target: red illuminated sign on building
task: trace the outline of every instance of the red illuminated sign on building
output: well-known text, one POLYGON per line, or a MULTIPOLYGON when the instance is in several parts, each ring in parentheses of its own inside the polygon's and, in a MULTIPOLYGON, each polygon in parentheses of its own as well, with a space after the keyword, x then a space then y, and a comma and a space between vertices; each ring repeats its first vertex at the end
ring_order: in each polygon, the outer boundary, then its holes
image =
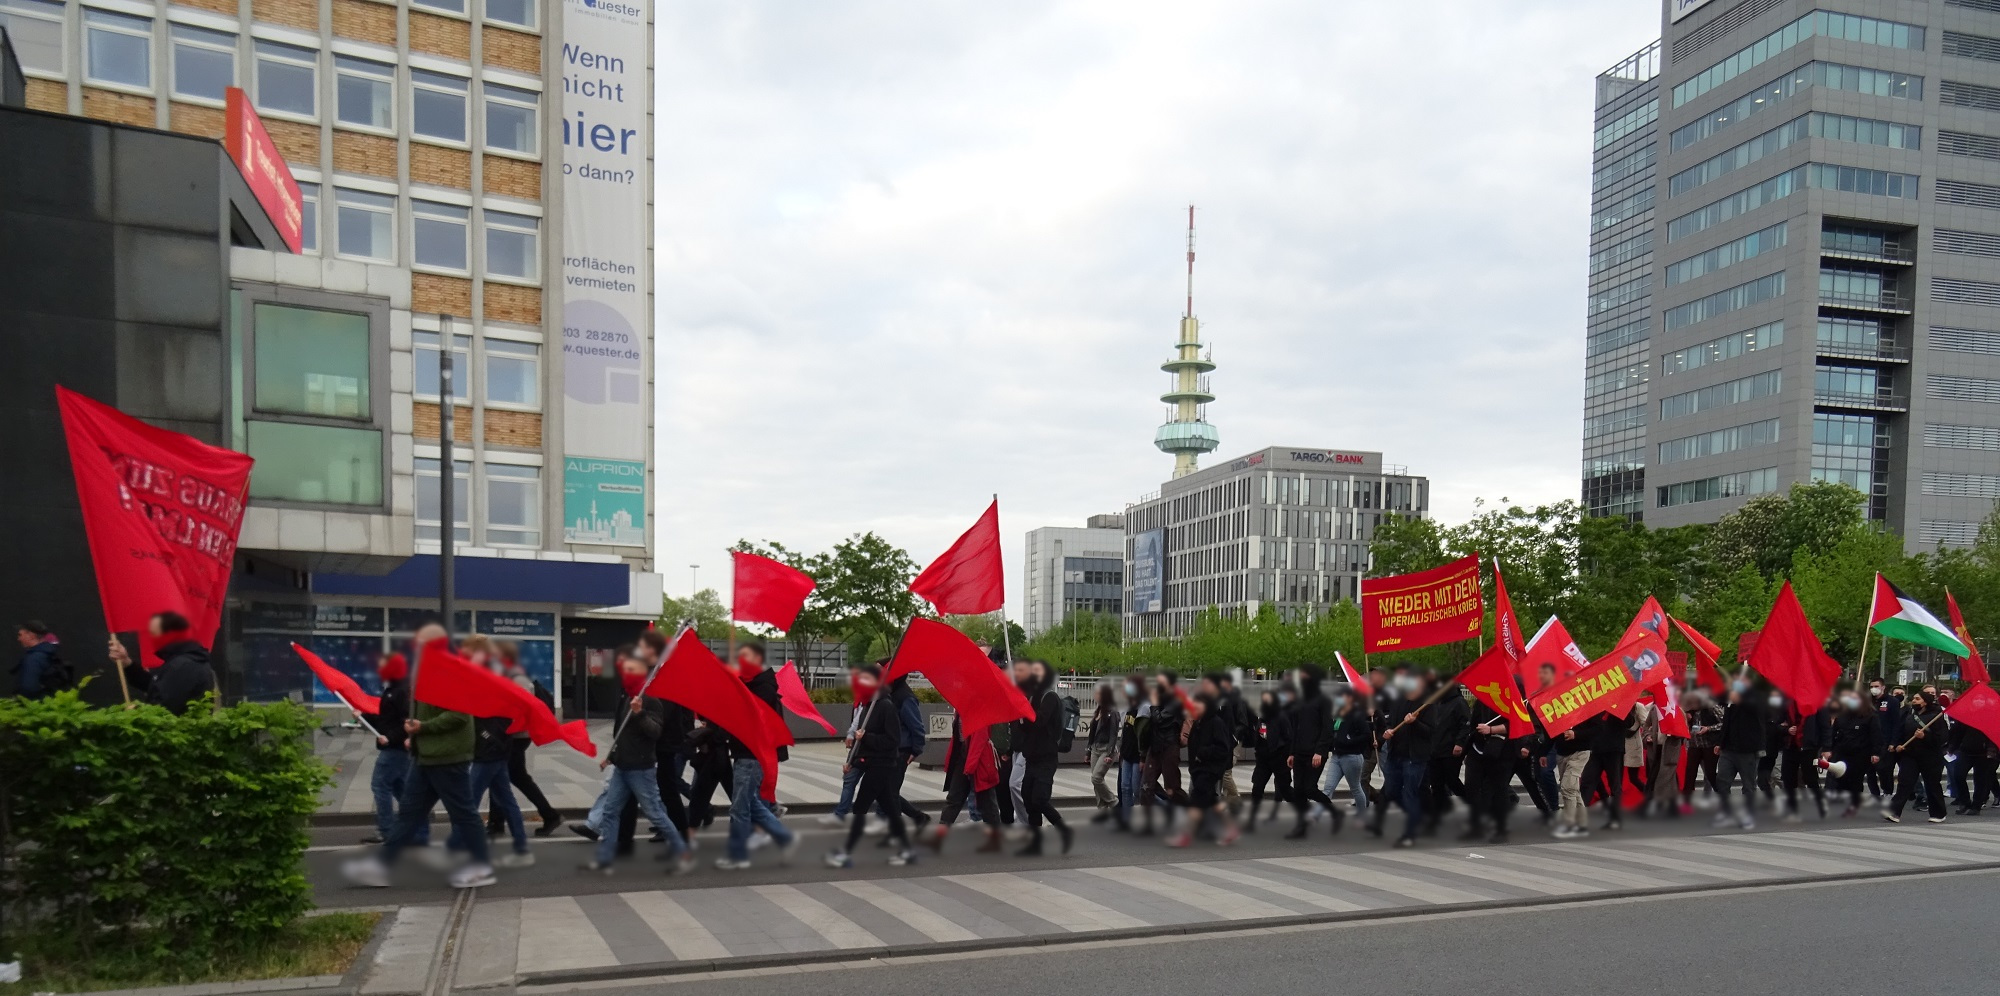
POLYGON ((303 194, 242 88, 229 87, 226 92, 226 120, 224 144, 258 201, 272 221, 289 250, 295 253, 301 250, 303 231, 303 194))

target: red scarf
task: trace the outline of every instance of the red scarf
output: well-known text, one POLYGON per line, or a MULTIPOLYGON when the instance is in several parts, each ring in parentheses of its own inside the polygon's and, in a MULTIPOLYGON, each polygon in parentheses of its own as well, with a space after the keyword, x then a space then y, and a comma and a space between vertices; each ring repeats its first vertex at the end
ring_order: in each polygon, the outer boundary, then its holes
POLYGON ((401 680, 408 675, 408 666, 407 659, 401 653, 392 653, 383 659, 378 665, 378 674, 386 683, 401 680))
POLYGON ((629 697, 639 695, 645 684, 647 676, 645 672, 634 673, 626 671, 621 668, 620 673, 621 683, 625 693, 629 697))

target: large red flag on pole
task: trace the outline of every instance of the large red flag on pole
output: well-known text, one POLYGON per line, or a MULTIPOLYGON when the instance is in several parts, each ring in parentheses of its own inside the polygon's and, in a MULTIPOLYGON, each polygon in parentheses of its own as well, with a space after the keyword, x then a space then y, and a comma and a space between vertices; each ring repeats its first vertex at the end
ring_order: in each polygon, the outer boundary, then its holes
POLYGON ((1493 569, 1496 593, 1496 643, 1512 662, 1518 662, 1525 655, 1527 643, 1514 610, 1501 573, 1498 557, 1493 560, 1493 569))
POLYGON ((1993 741, 2000 744, 2000 692, 1996 692, 1989 685, 1979 684, 1970 687, 1945 711, 1954 722, 1963 722, 1986 734, 1993 741))
POLYGON ((1033 708, 1007 674, 961 632, 949 625, 932 619, 912 618, 900 641, 891 664, 882 677, 883 685, 911 672, 922 672, 958 713, 965 730, 1034 717, 1033 708))
POLYGON ((1721 651, 1719 646, 1689 625, 1676 617, 1672 617, 1672 624, 1695 647, 1697 678, 1698 682, 1715 694, 1720 695, 1726 691, 1727 685, 1720 673, 1718 664, 1721 651))
POLYGON ((162 611, 175 611, 189 619, 191 638, 210 645, 218 628, 240 530, 253 460, 249 456, 145 423, 101 403, 57 385, 56 391, 84 523, 108 627, 112 632, 144 631, 151 616, 162 611))
POLYGON ((774 801, 778 771, 777 748, 780 740, 773 733, 772 711, 698 639, 676 638, 668 656, 660 665, 643 693, 683 705, 743 743, 761 764, 764 772, 759 795, 767 801, 774 801))
POLYGON ((353 678, 329 664, 313 652, 295 642, 290 645, 323 685, 354 712, 374 714, 380 711, 379 697, 366 694, 353 678))
POLYGON ((1787 580, 1782 587, 1756 643, 1749 664, 1806 711, 1814 711, 1824 705, 1842 672, 1842 666, 1827 655, 1787 580))
POLYGON ((1642 633, 1649 633, 1657 638, 1664 644, 1669 635, 1667 617, 1656 597, 1649 595, 1618 642, 1623 644, 1636 638, 1642 633))
POLYGON ((1480 584, 1480 559, 1470 555, 1439 567, 1404 575, 1366 579, 1361 582, 1358 598, 1362 614, 1363 650, 1370 653, 1414 649, 1480 637, 1483 627, 1483 605, 1480 584))
POLYGON ((543 701, 513 681, 452 652, 446 639, 435 640, 420 650, 411 696, 415 701, 482 718, 504 717, 511 720, 508 733, 527 731, 532 743, 538 746, 560 741, 589 756, 596 757, 597 750, 582 719, 561 724, 543 701))
POLYGON ((816 582, 806 574, 778 561, 743 551, 732 551, 733 577, 732 616, 735 621, 768 624, 782 631, 789 631, 803 607, 806 599, 816 587, 816 582))
POLYGON ((785 665, 776 672, 780 700, 787 710, 802 719, 819 726, 829 735, 838 736, 839 732, 834 725, 827 721, 813 702, 793 662, 788 660, 785 665))
POLYGON ((1558 618, 1552 615, 1527 643, 1524 654, 1515 663, 1515 668, 1525 687, 1533 689, 1539 686, 1539 671, 1542 665, 1552 666, 1558 681, 1590 666, 1592 662, 1577 645, 1558 618))
POLYGON ((1453 679, 1460 685, 1471 691, 1476 698, 1508 720, 1510 737, 1531 736, 1534 732, 1534 725, 1516 683, 1511 658, 1497 644, 1453 679))
POLYGON ((910 583, 909 589, 932 604, 940 614, 974 615, 998 610, 1004 605, 1004 580, 996 498, 975 524, 960 537, 910 583))
POLYGON ((1971 634, 1963 619, 1959 606, 1952 594, 1947 590, 1947 604, 1952 626, 1969 652, 1963 660, 1961 668, 1961 679, 1972 684, 1984 684, 1990 680, 1990 676, 1971 634))

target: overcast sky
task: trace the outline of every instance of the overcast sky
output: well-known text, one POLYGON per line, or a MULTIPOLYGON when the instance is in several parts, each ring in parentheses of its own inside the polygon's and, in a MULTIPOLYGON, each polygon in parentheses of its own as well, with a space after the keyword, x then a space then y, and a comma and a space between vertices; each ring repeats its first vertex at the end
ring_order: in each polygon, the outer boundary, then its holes
POLYGON ((1151 445, 1183 297, 1186 205, 1197 205, 1196 312, 1218 364, 1209 416, 1224 440, 1213 461, 1278 444, 1376 450, 1432 480, 1434 515, 1461 520, 1479 497, 1540 503, 1577 495, 1592 77, 1658 36, 1655 0, 1317 0, 958 2, 954 0, 684 0, 659 6, 657 125, 658 568, 679 595, 699 562, 701 584, 727 590, 726 547, 742 536, 813 550, 871 529, 928 562, 999 493, 1013 602, 1025 530, 1119 510, 1169 477, 1172 460, 1151 445))

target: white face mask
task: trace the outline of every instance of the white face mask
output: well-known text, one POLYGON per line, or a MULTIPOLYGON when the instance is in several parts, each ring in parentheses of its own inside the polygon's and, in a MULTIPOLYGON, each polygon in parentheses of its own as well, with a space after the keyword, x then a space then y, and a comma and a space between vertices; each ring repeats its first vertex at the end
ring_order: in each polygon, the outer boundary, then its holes
POLYGON ((1771 695, 1767 701, 1770 708, 1775 709, 1783 708, 1784 700, 1781 695, 1771 695))

